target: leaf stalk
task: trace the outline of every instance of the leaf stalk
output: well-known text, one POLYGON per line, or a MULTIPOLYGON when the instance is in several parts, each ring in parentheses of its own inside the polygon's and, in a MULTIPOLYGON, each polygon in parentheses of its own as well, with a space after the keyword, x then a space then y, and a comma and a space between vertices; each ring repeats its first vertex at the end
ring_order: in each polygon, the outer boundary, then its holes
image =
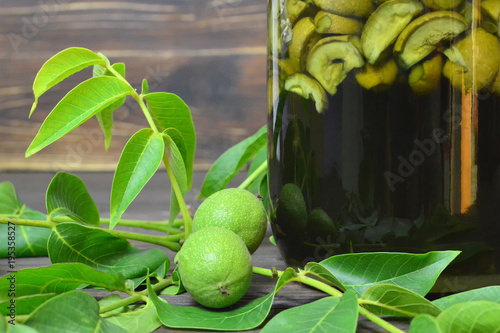
POLYGON ((167 154, 165 152, 163 159, 166 170, 171 181, 172 188, 176 197, 184 220, 185 233, 186 239, 190 235, 192 227, 192 219, 186 204, 178 183, 176 179, 168 158, 167 154))
POLYGON ((254 172, 251 173, 246 180, 237 187, 240 188, 245 189, 247 188, 262 174, 267 171, 267 168, 268 164, 266 159, 254 172))

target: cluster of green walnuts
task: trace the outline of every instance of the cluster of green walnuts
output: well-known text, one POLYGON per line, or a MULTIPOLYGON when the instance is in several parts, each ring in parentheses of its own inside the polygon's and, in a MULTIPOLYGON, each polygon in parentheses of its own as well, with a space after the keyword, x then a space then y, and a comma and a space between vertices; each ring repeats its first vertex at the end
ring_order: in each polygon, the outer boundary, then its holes
POLYGON ((265 235, 267 227, 267 216, 262 202, 253 194, 247 190, 236 188, 230 188, 214 193, 203 202, 196 211, 193 221, 193 232, 186 240, 176 257, 178 269, 183 286, 193 299, 202 305, 211 308, 224 308, 232 305, 241 299, 247 291, 251 283, 252 277, 252 267, 251 254, 255 252, 261 243, 265 235))

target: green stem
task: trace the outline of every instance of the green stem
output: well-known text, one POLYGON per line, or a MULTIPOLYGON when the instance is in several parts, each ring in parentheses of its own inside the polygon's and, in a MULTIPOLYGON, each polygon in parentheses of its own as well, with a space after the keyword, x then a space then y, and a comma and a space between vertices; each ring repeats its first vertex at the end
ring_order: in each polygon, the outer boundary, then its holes
MULTIPOLYGON (((119 226, 139 228, 148 230, 152 230, 164 232, 171 235, 182 233, 182 230, 176 227, 170 227, 168 221, 150 221, 132 220, 120 219, 117 224, 119 226)), ((58 216, 53 218, 52 217, 52 221, 60 223, 67 222, 76 222, 68 217, 62 216, 58 216)), ((110 219, 108 218, 100 218, 100 225, 110 225, 110 219)))
POLYGON ((159 132, 148 109, 143 100, 143 94, 139 95, 126 79, 119 73, 110 65, 106 65, 106 69, 112 73, 118 78, 127 84, 133 89, 133 93, 131 95, 137 102, 138 103, 146 118, 151 129, 155 131, 157 133, 159 132))
POLYGON ((7 224, 11 223, 17 225, 27 226, 40 227, 44 228, 53 229, 57 224, 57 223, 49 221, 40 221, 36 220, 20 219, 14 218, 0 217, 0 224, 7 224))
MULTIPOLYGON (((168 248, 176 252, 180 250, 180 244, 176 242, 185 235, 181 234, 164 236, 147 235, 123 231, 117 230, 105 230, 114 236, 127 239, 140 241, 163 246, 168 248)), ((8 218, 0 217, 0 224, 7 224, 11 223, 17 225, 40 227, 51 229, 53 229, 58 223, 50 221, 40 221, 34 220, 20 219, 8 218)), ((89 228, 93 228, 96 229, 103 230, 102 228, 90 226, 86 226, 89 228)))
MULTIPOLYGON (((129 297, 121 300, 109 305, 100 308, 99 313, 102 314, 107 312, 112 311, 121 307, 136 303, 136 302, 143 301, 147 302, 148 300, 147 296, 148 290, 146 289, 140 292, 135 292, 129 297)), ((172 278, 168 278, 160 281, 154 285, 152 287, 155 292, 157 292, 173 284, 172 278)))
POLYGON ((324 292, 335 297, 342 297, 343 293, 333 287, 318 280, 305 276, 305 273, 299 273, 298 278, 299 276, 298 282, 300 282, 307 285, 324 292))
POLYGON ((147 107, 144 102, 143 97, 142 95, 138 95, 135 91, 133 95, 132 93, 132 97, 136 100, 144 114, 146 118, 151 129, 157 133, 159 133, 159 131, 147 107))
POLYGON ((237 187, 240 188, 245 189, 247 188, 262 174, 267 171, 267 165, 268 167, 267 160, 266 160, 253 172, 249 176, 246 180, 237 187))
POLYGON ((404 333, 406 332, 398 328, 379 317, 375 315, 366 309, 361 306, 359 306, 358 311, 359 309, 359 314, 363 316, 381 327, 392 333, 404 333))
POLYGON ((117 237, 149 243, 163 246, 168 248, 171 250, 176 252, 180 250, 180 245, 176 242, 185 235, 180 234, 176 235, 162 236, 148 235, 123 231, 114 229, 112 230, 105 230, 108 232, 117 237))
MULTIPOLYGON (((252 267, 253 273, 260 275, 269 277, 274 278, 276 278, 275 273, 274 275, 273 270, 259 267, 254 266, 252 267)), ((276 270, 278 276, 276 277, 280 278, 283 273, 283 271, 280 271, 276 270)))
MULTIPOLYGON (((29 317, 29 315, 16 315, 15 319, 15 323, 18 324, 23 324, 29 317)), ((10 318, 8 317, 3 317, 7 319, 5 320, 10 320, 10 318)))
POLYGON ((171 181, 172 188, 179 205, 184 221, 185 232, 186 240, 189 236, 192 228, 192 219, 189 213, 189 211, 185 202, 184 197, 181 191, 178 183, 167 156, 165 152, 163 159, 166 170, 171 181))
POLYGON ((106 306, 102 307, 100 307, 99 312, 101 314, 111 311, 112 311, 121 307, 136 303, 140 301, 147 301, 147 297, 143 295, 138 293, 134 293, 132 296, 122 299, 121 300, 106 306))

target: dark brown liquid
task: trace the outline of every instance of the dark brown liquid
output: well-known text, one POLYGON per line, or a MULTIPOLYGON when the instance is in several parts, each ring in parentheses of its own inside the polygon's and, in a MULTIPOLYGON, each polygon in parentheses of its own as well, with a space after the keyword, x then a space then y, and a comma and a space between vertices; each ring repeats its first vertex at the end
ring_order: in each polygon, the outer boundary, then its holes
POLYGON ((395 84, 385 92, 374 92, 360 88, 351 72, 334 96, 329 96, 329 107, 321 114, 317 113, 313 102, 292 93, 282 93, 274 105, 269 121, 270 144, 269 168, 270 192, 276 214, 272 216, 272 226, 276 241, 284 258, 291 264, 302 266, 309 261, 316 261, 340 253, 378 251, 426 252, 436 250, 459 250, 463 252, 447 272, 455 274, 481 274, 496 273, 500 266, 500 109, 499 98, 489 93, 470 95, 473 105, 469 115, 462 107, 464 97, 443 77, 440 87, 425 96, 416 96, 404 80, 395 84), (289 183, 295 183, 301 190, 308 215, 314 210, 322 209, 337 227, 330 232, 311 232, 304 227, 285 232, 278 226, 293 222, 283 220, 276 208, 280 205, 279 195, 283 186, 289 183))

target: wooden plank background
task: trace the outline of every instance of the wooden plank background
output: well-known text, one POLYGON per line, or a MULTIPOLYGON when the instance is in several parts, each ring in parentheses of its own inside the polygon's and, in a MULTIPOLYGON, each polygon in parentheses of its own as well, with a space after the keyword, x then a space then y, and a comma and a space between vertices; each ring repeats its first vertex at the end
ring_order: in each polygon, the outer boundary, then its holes
POLYGON ((266 0, 150 0, 144 1, 0 0, 0 170, 113 170, 125 143, 132 134, 147 124, 141 112, 131 100, 115 113, 114 137, 109 151, 105 152, 103 138, 96 120, 92 119, 60 140, 26 160, 24 154, 45 117, 67 91, 91 75, 90 68, 57 86, 41 98, 37 109, 30 120, 28 116, 33 99, 32 84, 37 71, 49 57, 67 47, 78 46, 105 53, 112 62, 124 62, 127 67, 127 78, 138 90, 143 77, 148 79, 151 91, 164 91, 178 94, 190 107, 198 137, 195 165, 197 170, 205 170, 227 148, 252 134, 266 123, 266 0))

